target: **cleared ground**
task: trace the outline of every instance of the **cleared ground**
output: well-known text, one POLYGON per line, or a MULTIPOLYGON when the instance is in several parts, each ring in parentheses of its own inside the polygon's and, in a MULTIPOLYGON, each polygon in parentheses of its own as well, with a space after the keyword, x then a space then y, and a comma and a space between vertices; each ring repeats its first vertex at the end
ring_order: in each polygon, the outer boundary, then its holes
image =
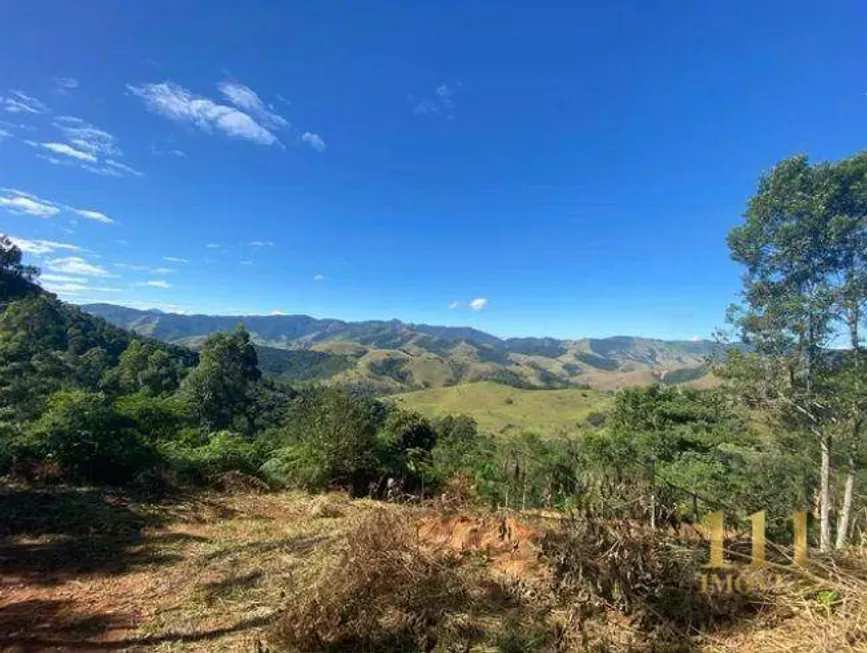
POLYGON ((497 513, 445 505, 414 508, 332 495, 316 497, 294 493, 256 493, 240 487, 230 494, 205 493, 139 501, 124 493, 86 488, 36 488, 0 483, 0 651, 22 653, 57 651, 273 652, 335 650, 444 651, 609 651, 616 653, 655 651, 723 652, 736 651, 867 651, 867 584, 863 551, 839 559, 820 584, 803 577, 755 595, 700 594, 695 578, 706 542, 694 532, 650 530, 646 524, 599 520, 587 514, 573 522, 557 514, 497 513))
POLYGON ((400 394, 390 398, 400 405, 417 411, 428 417, 438 417, 450 414, 465 414, 475 418, 481 429, 494 434, 510 434, 530 431, 543 436, 575 433, 586 427, 585 419, 593 412, 606 412, 613 399, 612 394, 597 390, 570 389, 556 390, 522 390, 491 382, 479 382, 442 388, 435 388, 400 394))

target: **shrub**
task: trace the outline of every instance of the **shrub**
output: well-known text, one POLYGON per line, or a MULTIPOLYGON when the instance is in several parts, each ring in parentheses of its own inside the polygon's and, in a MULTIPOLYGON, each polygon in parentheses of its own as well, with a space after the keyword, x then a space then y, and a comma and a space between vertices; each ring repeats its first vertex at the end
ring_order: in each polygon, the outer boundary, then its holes
POLYGON ((229 431, 220 431, 207 436, 207 442, 199 446, 193 446, 177 441, 169 442, 162 446, 162 450, 172 468, 176 470, 182 480, 200 483, 211 480, 224 473, 235 471, 247 474, 256 474, 262 463, 262 453, 250 442, 240 435, 229 431))
POLYGON ((90 393, 79 390, 59 391, 50 398, 47 411, 28 431, 26 443, 39 458, 56 462, 70 480, 116 484, 128 482, 138 472, 156 465, 159 460, 157 452, 137 431, 135 421, 115 411, 109 400, 101 393, 90 393))

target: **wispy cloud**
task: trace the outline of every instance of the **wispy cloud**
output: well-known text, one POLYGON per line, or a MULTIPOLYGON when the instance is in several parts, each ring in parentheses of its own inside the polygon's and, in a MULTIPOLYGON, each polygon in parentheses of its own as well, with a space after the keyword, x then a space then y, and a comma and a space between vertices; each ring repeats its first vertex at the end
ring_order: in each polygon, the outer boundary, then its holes
POLYGON ((28 95, 18 90, 10 90, 6 96, 0 97, 0 103, 6 112, 13 113, 40 114, 48 114, 50 111, 46 105, 34 97, 28 95))
POLYGON ((273 111, 273 106, 266 106, 258 94, 246 85, 232 81, 223 81, 218 86, 219 91, 228 99, 231 104, 253 116, 261 125, 271 129, 287 128, 290 124, 286 119, 273 111))
POLYGON ((31 194, 11 189, 2 189, 0 192, 0 207, 10 213, 16 214, 27 215, 43 218, 50 218, 56 215, 61 211, 60 207, 49 201, 41 199, 31 194))
POLYGON ((207 243, 204 248, 211 249, 220 249, 222 246, 220 244, 214 243, 207 243))
POLYGON ((172 287, 172 284, 164 280, 150 280, 134 284, 140 287, 147 287, 163 289, 167 289, 172 287))
POLYGON ((53 125, 63 133, 68 142, 77 148, 94 156, 117 157, 123 155, 117 144, 116 138, 110 133, 74 116, 60 116, 54 120, 53 125))
POLYGON ((108 176, 124 177, 129 176, 142 176, 141 172, 119 160, 123 155, 113 135, 88 123, 82 119, 72 116, 59 116, 51 123, 63 136, 64 141, 47 141, 43 142, 25 141, 29 145, 51 152, 51 155, 37 155, 55 165, 74 165, 93 173, 108 176))
POLYGON ((483 309, 487 306, 488 302, 488 298, 476 298, 469 302, 469 307, 474 311, 479 311, 483 309))
POLYGON ((56 93, 64 95, 79 87, 79 84, 77 80, 71 77, 54 77, 52 81, 56 93))
POLYGON ((75 213, 87 219, 113 225, 115 222, 113 219, 101 212, 93 210, 77 209, 76 208, 75 213))
POLYGON ((100 277, 108 277, 113 276, 107 270, 80 257, 76 256, 53 259, 46 261, 46 267, 53 272, 70 275, 100 277))
POLYGON ((172 268, 164 267, 158 267, 150 269, 150 272, 154 274, 171 274, 176 272, 176 270, 172 268))
POLYGON ((222 105, 202 96, 198 96, 181 86, 172 82, 165 82, 157 84, 128 85, 128 89, 145 103, 148 109, 171 120, 192 125, 209 134, 215 129, 231 137, 247 140, 263 145, 279 145, 280 141, 275 134, 248 114, 232 106, 222 105))
POLYGON ((438 86, 434 91, 432 95, 428 97, 416 98, 412 95, 408 98, 413 107, 413 112, 417 115, 441 115, 449 119, 454 119, 455 99, 456 94, 461 85, 460 81, 450 85, 445 83, 438 86))
POLYGON ((9 236, 13 243, 23 252, 38 256, 55 252, 59 250, 76 251, 82 251, 81 247, 75 245, 53 241, 45 240, 31 240, 9 236))
POLYGON ((168 262, 179 263, 184 264, 189 263, 189 260, 184 258, 168 256, 164 256, 163 259, 164 260, 168 262))
POLYGON ((325 280, 325 276, 321 274, 318 274, 313 277, 313 280, 317 282, 321 282, 325 280))
POLYGON ((155 156, 169 156, 174 157, 181 158, 186 156, 186 152, 177 148, 164 148, 157 146, 151 146, 150 153, 155 156))
POLYGON ((240 263, 240 265, 248 266, 252 266, 253 265, 253 261, 249 260, 242 260, 238 263, 240 263))
POLYGON ((459 301, 454 301, 450 303, 448 308, 452 310, 459 308, 461 306, 461 302, 459 301))
POLYGON ((315 150, 319 152, 323 152, 327 149, 327 145, 322 137, 315 133, 310 132, 306 132, 301 135, 300 139, 302 142, 307 144, 315 150))
POLYGON ((36 144, 40 147, 48 150, 56 154, 73 158, 81 161, 92 162, 96 162, 97 158, 92 154, 76 149, 70 145, 64 143, 50 142, 45 142, 36 144))
POLYGON ((255 240, 248 243, 249 247, 259 248, 266 247, 272 247, 276 244, 274 242, 269 240, 265 241, 261 240, 255 240))

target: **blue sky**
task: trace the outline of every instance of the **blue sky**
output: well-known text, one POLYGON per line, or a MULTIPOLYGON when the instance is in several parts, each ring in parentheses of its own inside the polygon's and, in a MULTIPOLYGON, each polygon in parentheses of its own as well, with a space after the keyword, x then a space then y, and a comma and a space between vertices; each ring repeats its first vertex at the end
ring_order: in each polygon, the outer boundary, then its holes
POLYGON ((854 2, 509 2, 475 1, 146 2, 33 0, 6 4, 0 36, 0 223, 43 271, 45 285, 72 302, 102 301, 188 312, 241 313, 301 313, 354 320, 388 318, 439 324, 467 324, 501 335, 599 336, 625 334, 678 338, 710 335, 739 289, 739 269, 728 260, 724 234, 738 221, 759 173, 783 157, 804 151, 816 160, 839 158, 863 149, 867 122, 867 6, 854 2))

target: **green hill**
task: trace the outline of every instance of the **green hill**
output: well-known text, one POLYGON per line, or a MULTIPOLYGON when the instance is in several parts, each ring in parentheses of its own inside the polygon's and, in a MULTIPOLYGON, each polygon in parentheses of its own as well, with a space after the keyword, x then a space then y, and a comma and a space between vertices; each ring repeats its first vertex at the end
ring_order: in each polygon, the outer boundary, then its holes
POLYGON ((605 412, 613 400, 612 394, 596 390, 569 389, 551 390, 524 390, 510 387, 494 382, 479 382, 452 387, 428 389, 396 395, 393 399, 397 405, 417 411, 428 417, 437 417, 452 414, 466 414, 476 419, 480 429, 495 434, 509 434, 530 431, 545 436, 577 432, 591 427, 586 420, 591 413, 605 412))
POLYGON ((263 371, 292 380, 325 380, 363 385, 383 394, 493 380, 519 388, 567 388, 573 386, 588 386, 607 390, 664 382, 712 385, 713 379, 707 376, 706 357, 715 352, 715 344, 707 341, 671 341, 625 336, 600 339, 500 338, 472 328, 403 323, 397 320, 352 322, 299 315, 252 315, 222 316, 169 314, 156 310, 140 310, 107 304, 91 304, 82 308, 119 326, 152 337, 197 348, 211 332, 230 331, 243 322, 260 351, 263 371))

